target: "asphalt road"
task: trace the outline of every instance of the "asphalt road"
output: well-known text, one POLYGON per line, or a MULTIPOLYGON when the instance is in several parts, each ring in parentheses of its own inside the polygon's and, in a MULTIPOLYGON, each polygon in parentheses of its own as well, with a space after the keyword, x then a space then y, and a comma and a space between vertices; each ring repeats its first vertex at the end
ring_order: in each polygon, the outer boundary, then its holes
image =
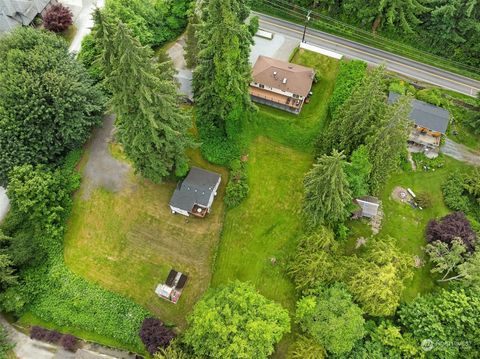
MULTIPOLYGON (((388 70, 408 77, 420 82, 427 83, 469 95, 474 97, 480 90, 480 81, 475 80, 459 75, 394 54, 320 31, 308 28, 305 40, 307 43, 337 52, 349 58, 354 58, 363 60, 370 64, 374 65, 385 64, 388 70)), ((253 13, 260 19, 260 28, 270 32, 280 34, 301 40, 303 32, 303 26, 273 17, 258 13, 253 13)))

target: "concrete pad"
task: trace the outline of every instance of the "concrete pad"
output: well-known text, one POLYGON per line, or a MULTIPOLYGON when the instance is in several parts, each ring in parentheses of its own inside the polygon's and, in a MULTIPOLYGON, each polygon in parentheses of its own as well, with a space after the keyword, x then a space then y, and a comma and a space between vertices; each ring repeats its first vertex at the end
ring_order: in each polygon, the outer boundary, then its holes
POLYGON ((7 213, 10 205, 9 200, 6 193, 6 189, 0 186, 0 222, 3 220, 7 213))
POLYGON ((282 34, 274 33, 272 40, 266 39, 258 36, 254 36, 254 45, 252 45, 250 57, 250 62, 252 65, 256 62, 257 58, 261 55, 270 57, 285 61, 288 61, 290 56, 293 51, 300 43, 299 39, 296 39, 282 34))
POLYGON ((83 6, 81 10, 78 14, 74 22, 75 26, 77 27, 77 31, 70 45, 69 50, 70 53, 78 53, 81 48, 81 43, 84 37, 89 34, 94 24, 93 20, 92 15, 96 7, 102 8, 104 6, 105 0, 86 0, 82 2, 83 6))

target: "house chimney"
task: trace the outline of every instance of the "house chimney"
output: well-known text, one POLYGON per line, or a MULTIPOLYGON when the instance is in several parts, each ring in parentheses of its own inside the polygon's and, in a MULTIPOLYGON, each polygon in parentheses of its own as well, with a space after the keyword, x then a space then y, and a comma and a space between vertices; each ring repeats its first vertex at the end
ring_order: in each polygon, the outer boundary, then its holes
POLYGON ((273 73, 274 78, 277 79, 277 73, 275 70, 273 73))
POLYGON ((287 82, 287 78, 284 78, 283 80, 283 84, 286 84, 287 82))

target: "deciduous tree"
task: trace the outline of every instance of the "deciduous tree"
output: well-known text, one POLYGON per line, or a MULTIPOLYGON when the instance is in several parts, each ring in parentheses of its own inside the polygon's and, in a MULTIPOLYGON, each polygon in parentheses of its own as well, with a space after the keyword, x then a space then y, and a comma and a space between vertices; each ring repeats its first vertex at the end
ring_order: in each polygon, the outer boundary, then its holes
POLYGON ((364 327, 365 322, 362 316, 362 310, 354 303, 350 294, 342 284, 334 284, 333 286, 324 288, 320 287, 298 301, 297 305, 296 314, 297 321, 302 329, 310 335, 330 352, 336 354, 348 353, 353 347, 356 341, 362 338, 365 332, 364 327))
POLYGON ((417 297, 414 301, 406 304, 399 310, 400 322, 419 342, 429 338, 433 343, 438 343, 442 345, 434 345, 430 354, 436 357, 451 358, 476 356, 480 347, 480 300, 477 293, 463 290, 454 290, 450 291, 443 289, 437 292, 417 297))
POLYGON ((191 347, 195 355, 208 358, 265 358, 273 352, 274 346, 290 328, 288 312, 279 305, 257 293, 252 286, 237 281, 220 288, 210 289, 205 295, 195 306, 193 312, 188 319, 189 326, 184 336, 184 342, 191 347))
POLYGON ((355 150, 350 157, 350 162, 346 164, 345 168, 345 172, 347 176, 347 180, 353 197, 354 198, 369 194, 369 179, 372 168, 369 158, 368 150, 366 146, 362 145, 355 150))
POLYGON ((84 68, 69 54, 66 41, 53 34, 28 28, 19 28, 0 38, 0 183, 6 183, 8 173, 13 167, 27 163, 32 164, 58 162, 70 150, 83 144, 88 137, 93 126, 100 123, 103 110, 104 99, 101 92, 94 87, 84 68))
POLYGON ((164 326, 163 322, 155 318, 150 317, 145 319, 142 324, 140 331, 140 336, 148 352, 153 355, 161 349, 166 348, 175 337, 175 333, 170 329, 164 326))
POLYGON ((449 214, 439 220, 432 219, 428 222, 426 233, 426 239, 428 243, 439 241, 447 244, 450 246, 454 240, 459 239, 470 253, 475 250, 476 235, 464 213, 460 212, 456 212, 449 214))
POLYGON ((57 33, 62 32, 68 29, 73 23, 73 15, 70 9, 60 3, 58 4, 53 4, 48 8, 43 16, 43 24, 46 29, 57 33))
POLYGON ((338 273, 335 268, 338 266, 337 255, 338 245, 335 240, 333 231, 323 226, 319 226, 313 233, 302 236, 299 240, 292 260, 288 266, 288 272, 292 278, 296 285, 297 290, 302 291, 316 287, 320 284, 326 284, 335 281, 338 277, 338 273))
POLYGON ((405 286, 404 281, 413 275, 412 270, 413 264, 413 260, 398 250, 393 239, 388 237, 382 239, 378 239, 369 243, 364 256, 358 260, 350 267, 350 273, 346 275, 346 279, 348 287, 354 298, 360 304, 364 311, 373 316, 389 316, 393 315, 400 302, 401 295, 405 286))

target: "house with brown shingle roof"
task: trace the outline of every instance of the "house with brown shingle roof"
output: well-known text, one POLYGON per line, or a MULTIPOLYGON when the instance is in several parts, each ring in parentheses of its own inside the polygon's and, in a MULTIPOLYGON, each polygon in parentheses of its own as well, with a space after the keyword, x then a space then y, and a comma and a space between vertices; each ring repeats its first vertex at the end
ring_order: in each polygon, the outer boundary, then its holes
POLYGON ((302 107, 311 90, 315 75, 315 71, 311 68, 306 67, 264 56, 259 56, 253 68, 252 73, 253 80, 250 84, 250 94, 253 101, 281 109, 296 114, 300 113, 302 107))

